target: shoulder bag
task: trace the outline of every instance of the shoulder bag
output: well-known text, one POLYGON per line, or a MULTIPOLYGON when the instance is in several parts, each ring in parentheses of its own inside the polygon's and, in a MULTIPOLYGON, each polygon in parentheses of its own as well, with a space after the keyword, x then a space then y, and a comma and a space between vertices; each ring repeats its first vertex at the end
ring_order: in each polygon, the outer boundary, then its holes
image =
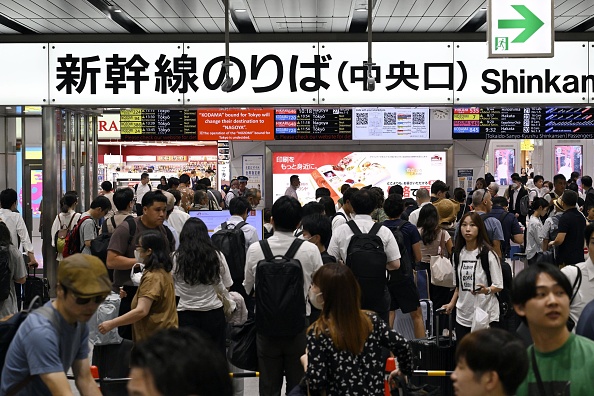
POLYGON ((455 271, 449 258, 445 257, 444 256, 445 247, 444 230, 441 230, 441 237, 438 255, 430 257, 431 282, 433 285, 451 288, 455 287, 454 282, 455 271))

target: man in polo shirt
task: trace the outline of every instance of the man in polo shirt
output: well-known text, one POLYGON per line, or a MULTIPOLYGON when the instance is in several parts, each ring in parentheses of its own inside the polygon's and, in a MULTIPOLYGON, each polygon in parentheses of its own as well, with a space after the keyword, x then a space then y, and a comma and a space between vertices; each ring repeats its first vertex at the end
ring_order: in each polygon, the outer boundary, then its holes
POLYGON ((422 188, 417 191, 416 196, 416 200, 419 207, 410 213, 408 221, 415 226, 417 225, 419 215, 422 207, 426 205, 431 203, 431 199, 429 191, 426 189, 422 188))
POLYGON ((584 242, 583 237, 586 226, 586 220, 576 207, 578 197, 577 193, 571 190, 565 190, 562 197, 557 200, 561 200, 561 205, 565 211, 559 220, 558 233, 555 240, 549 242, 549 247, 558 246, 558 264, 572 265, 583 262, 584 258, 583 250, 584 246, 584 242))
POLYGON ((285 196, 289 196, 298 199, 297 190, 299 188, 300 184, 299 176, 297 175, 292 175, 290 178, 290 185, 286 190, 284 194, 285 196))

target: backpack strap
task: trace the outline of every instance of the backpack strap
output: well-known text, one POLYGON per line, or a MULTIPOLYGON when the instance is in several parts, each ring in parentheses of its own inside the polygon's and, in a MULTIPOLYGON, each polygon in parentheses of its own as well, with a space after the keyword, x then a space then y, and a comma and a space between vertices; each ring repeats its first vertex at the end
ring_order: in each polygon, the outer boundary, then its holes
POLYGON ((357 225, 354 220, 349 220, 351 221, 347 221, 348 226, 349 226, 352 231, 354 235, 361 235, 362 233, 358 226, 357 225))
POLYGON ((285 255, 285 257, 292 259, 293 258, 304 241, 304 240, 297 238, 295 239, 294 239, 291 245, 287 251, 285 255))
POLYGON ((376 222, 368 233, 368 235, 374 236, 378 233, 382 226, 382 223, 376 222))
POLYGON ((482 249, 480 253, 479 254, 482 268, 486 275, 487 279, 488 287, 491 285, 492 281, 491 273, 490 272, 488 256, 489 251, 486 249, 482 249))
POLYGON ((134 217, 130 215, 131 216, 126 217, 124 221, 128 223, 129 229, 129 235, 128 244, 129 246, 132 242, 136 232, 136 222, 134 217))
POLYGON ((223 222, 222 224, 221 222, 221 229, 227 230, 228 228, 228 224, 227 222, 223 222))
POLYGON ((577 268, 577 276, 572 286, 572 295, 570 301, 570 307, 578 293, 581 286, 582 280, 582 273, 580 268, 576 265, 575 266, 576 270, 577 268))
POLYGON ((234 228, 235 229, 240 229, 245 225, 248 223, 245 221, 241 221, 241 222, 236 224, 234 228))
POLYGON ((270 248, 268 241, 265 239, 259 241, 260 246, 264 255, 265 260, 270 261, 274 259, 274 256, 270 248))
POLYGON ((397 226, 396 227, 397 230, 401 231, 401 228, 407 223, 409 223, 409 221, 405 220, 403 220, 401 224, 397 226))

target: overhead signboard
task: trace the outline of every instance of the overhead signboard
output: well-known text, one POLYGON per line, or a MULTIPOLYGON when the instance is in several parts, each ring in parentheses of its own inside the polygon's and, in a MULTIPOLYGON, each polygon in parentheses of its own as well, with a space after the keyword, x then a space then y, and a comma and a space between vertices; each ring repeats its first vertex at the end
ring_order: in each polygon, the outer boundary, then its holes
POLYGON ((251 109, 198 109, 198 140, 250 140, 261 141, 274 139, 274 111, 272 108, 256 109, 251 109))
POLYGON ((44 43, 36 44, 1 44, 0 51, 3 60, 0 64, 0 105, 17 105, 21 104, 36 105, 49 105, 48 88, 47 58, 48 54, 48 44, 44 43))
POLYGON ((275 110, 275 140, 350 140, 352 131, 352 108, 347 108, 343 109, 339 108, 279 108, 275 110))
POLYGON ((354 108, 354 115, 353 140, 408 140, 412 139, 429 140, 429 108, 409 108, 377 107, 375 108, 354 108))
POLYGON ((553 0, 488 0, 488 23, 487 34, 489 46, 489 58, 532 57, 554 57, 554 7, 553 0))
POLYGON ((196 110, 147 109, 133 108, 120 110, 120 133, 122 141, 166 141, 197 140, 197 131, 196 110))

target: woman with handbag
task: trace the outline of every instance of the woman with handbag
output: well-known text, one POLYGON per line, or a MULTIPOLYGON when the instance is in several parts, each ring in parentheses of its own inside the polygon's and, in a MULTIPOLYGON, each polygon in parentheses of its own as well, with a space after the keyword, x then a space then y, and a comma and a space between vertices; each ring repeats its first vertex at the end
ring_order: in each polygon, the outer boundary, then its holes
POLYGON ((123 315, 111 320, 101 323, 98 327, 102 335, 117 327, 132 324, 133 341, 136 343, 150 337, 161 329, 178 327, 178 317, 175 304, 175 290, 171 274, 172 264, 169 252, 168 243, 164 235, 159 231, 148 230, 142 233, 139 238, 135 252, 137 262, 145 265, 140 284, 131 304, 131 310, 123 315))
POLYGON ((360 309, 361 290, 352 272, 347 266, 336 263, 329 263, 317 270, 313 276, 309 297, 310 302, 322 311, 318 320, 311 325, 307 332, 307 353, 302 359, 306 370, 304 386, 308 388, 306 394, 324 394, 328 396, 355 395, 384 395, 385 356, 381 348, 386 348, 393 352, 398 362, 399 372, 410 376, 413 366, 412 352, 408 341, 392 329, 374 313, 360 309))
POLYGON ((503 279, 501 267, 498 257, 492 250, 483 221, 478 213, 470 212, 462 217, 455 244, 453 261, 456 272, 456 287, 451 301, 443 306, 447 315, 456 308, 456 318, 455 329, 458 342, 473 330, 489 327, 497 327, 499 319, 499 304, 496 294, 503 289, 503 279), (488 268, 489 274, 485 271, 484 266, 488 268), (490 277, 492 284, 487 284, 490 277))
MULTIPOLYGON (((449 287, 434 285, 431 281, 431 262, 439 259, 442 257, 451 257, 452 247, 452 241, 449 233, 441 228, 437 209, 433 204, 429 204, 422 207, 417 224, 419 233, 421 236, 421 261, 417 266, 417 277, 426 270, 427 274, 427 281, 429 292, 429 298, 433 303, 434 307, 440 307, 451 300, 452 293, 449 287)), ((423 299, 423 293, 419 290, 420 295, 423 299)), ((423 287, 421 283, 417 283, 420 288, 423 287)))
POLYGON ((229 301, 228 289, 233 283, 224 255, 214 246, 209 236, 207 227, 203 221, 197 218, 190 218, 185 223, 180 234, 180 246, 174 254, 174 261, 173 278, 175 283, 176 293, 179 297, 179 302, 177 307, 180 327, 189 327, 203 332, 211 338, 224 356, 225 352, 226 322, 224 304, 229 301))

